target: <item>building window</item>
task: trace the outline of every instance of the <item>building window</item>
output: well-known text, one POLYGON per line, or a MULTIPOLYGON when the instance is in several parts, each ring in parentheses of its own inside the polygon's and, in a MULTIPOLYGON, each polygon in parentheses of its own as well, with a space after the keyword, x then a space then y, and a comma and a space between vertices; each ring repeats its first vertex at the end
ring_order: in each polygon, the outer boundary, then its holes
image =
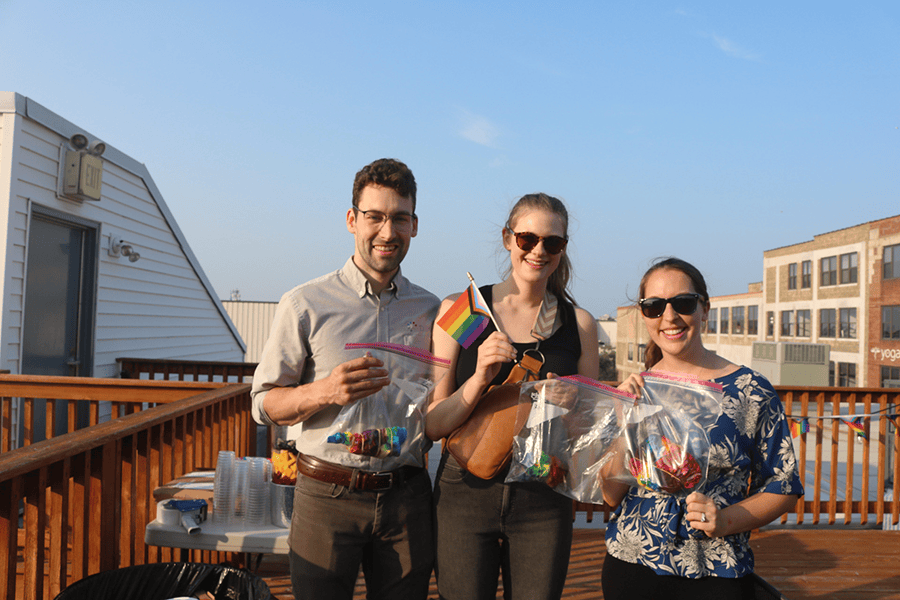
POLYGON ((714 335, 717 331, 717 325, 718 309, 710 309, 707 324, 707 332, 714 335))
POLYGON ((857 336, 857 312, 856 308, 841 308, 839 311, 840 324, 839 335, 840 338, 851 339, 855 339, 857 336))
POLYGON ((797 337, 811 337, 811 310, 797 310, 797 329, 796 333, 797 337))
POLYGON ((881 366, 881 387, 886 388, 900 388, 900 367, 896 366, 881 366))
POLYGON ((820 326, 819 337, 826 338, 832 338, 836 337, 836 309, 820 309, 820 326))
POLYGON ((891 279, 900 278, 900 244, 884 247, 883 262, 883 279, 891 279))
POLYGON ((728 334, 729 312, 729 308, 723 306, 720 310, 721 317, 720 321, 721 331, 722 334, 728 334))
POLYGON ((801 288, 811 288, 811 260, 806 261, 802 261, 801 266, 801 288))
POLYGON ((774 311, 767 311, 767 337, 774 337, 775 322, 774 311))
POLYGON ((748 317, 747 318, 747 331, 748 335, 758 335, 758 306, 754 305, 747 308, 748 317))
POLYGON ((838 374, 837 387, 856 387, 856 363, 838 363, 837 366, 838 374))
POLYGON ((783 337, 791 337, 793 329, 793 319, 794 315, 793 311, 781 311, 781 326, 780 335, 783 337))
POLYGON ((628 342, 627 355, 627 359, 629 362, 634 360, 633 344, 632 342, 628 342))
POLYGON ((644 344, 639 344, 638 347, 638 360, 640 363, 644 363, 646 359, 645 350, 646 352, 646 345, 644 344))
POLYGON ((792 263, 788 265, 788 289, 793 290, 797 289, 797 263, 792 263))
POLYGON ((882 309, 882 339, 900 339, 900 306, 884 306, 882 309))
POLYGON ((858 279, 858 265, 857 252, 851 253, 840 255, 840 284, 856 283, 858 279))
POLYGON ((732 334, 737 335, 743 335, 744 331, 744 307, 734 307, 732 311, 732 334))
POLYGON ((829 361, 829 367, 828 386, 833 387, 835 383, 835 364, 833 361, 829 361))
POLYGON ((827 286, 836 285, 837 281, 837 257, 835 256, 824 258, 820 262, 821 265, 820 286, 827 286))

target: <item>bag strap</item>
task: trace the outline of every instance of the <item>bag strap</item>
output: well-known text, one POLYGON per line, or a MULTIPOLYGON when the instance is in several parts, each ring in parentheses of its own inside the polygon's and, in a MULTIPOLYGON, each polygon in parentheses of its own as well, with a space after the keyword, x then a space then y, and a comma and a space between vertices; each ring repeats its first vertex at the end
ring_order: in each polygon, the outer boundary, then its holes
POLYGON ((544 356, 536 349, 529 349, 524 352, 522 357, 513 367, 509 375, 503 383, 518 383, 528 381, 537 381, 540 377, 540 370, 544 362, 544 356))

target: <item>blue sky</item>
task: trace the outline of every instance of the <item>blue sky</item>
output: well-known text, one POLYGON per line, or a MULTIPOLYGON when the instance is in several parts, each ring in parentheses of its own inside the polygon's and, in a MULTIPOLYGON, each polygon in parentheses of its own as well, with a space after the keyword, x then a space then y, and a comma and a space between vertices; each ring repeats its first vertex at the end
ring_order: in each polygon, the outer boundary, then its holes
POLYGON ((705 273, 712 295, 741 293, 762 277, 762 252, 900 212, 900 2, 571 2, 560 5, 531 2, 177 2, 0 0, 0 89, 26 95, 146 165, 221 299, 237 288, 244 300, 276 300, 290 287, 340 267, 354 248, 344 223, 354 172, 377 157, 398 157, 412 168, 418 180, 420 228, 402 269, 412 279, 441 296, 463 289, 469 270, 480 284, 497 281, 503 264, 499 229, 516 198, 539 190, 564 199, 572 214, 569 251, 575 266, 574 297, 597 317, 633 300, 638 280, 654 257, 675 255, 693 262, 705 273))

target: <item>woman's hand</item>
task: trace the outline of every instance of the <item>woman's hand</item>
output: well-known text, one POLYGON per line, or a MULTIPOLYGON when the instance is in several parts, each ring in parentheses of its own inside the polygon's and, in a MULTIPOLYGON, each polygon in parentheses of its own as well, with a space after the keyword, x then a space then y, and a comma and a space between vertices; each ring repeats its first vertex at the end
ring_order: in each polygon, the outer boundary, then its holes
POLYGON ((691 527, 699 531, 704 531, 709 538, 720 537, 724 534, 719 517, 719 510, 715 502, 710 498, 699 492, 694 492, 686 497, 686 517, 691 527))
POLYGON ((639 397, 641 396, 644 383, 643 378, 638 374, 631 374, 618 386, 618 390, 627 392, 639 397))
POLYGON ((485 389, 501 370, 503 363, 515 360, 517 356, 517 352, 505 334, 495 331, 479 346, 475 372, 472 378, 477 378, 479 384, 485 389))

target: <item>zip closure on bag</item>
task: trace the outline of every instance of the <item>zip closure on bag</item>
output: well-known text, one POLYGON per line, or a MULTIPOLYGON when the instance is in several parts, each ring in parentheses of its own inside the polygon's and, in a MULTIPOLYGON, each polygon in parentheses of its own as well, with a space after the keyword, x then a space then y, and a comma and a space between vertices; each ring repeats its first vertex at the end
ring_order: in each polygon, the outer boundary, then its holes
POLYGON ((373 343, 349 343, 345 344, 345 350, 380 350, 408 357, 424 363, 442 367, 449 368, 450 364, 449 360, 437 357, 430 353, 421 349, 403 345, 383 342, 377 342, 373 343))

